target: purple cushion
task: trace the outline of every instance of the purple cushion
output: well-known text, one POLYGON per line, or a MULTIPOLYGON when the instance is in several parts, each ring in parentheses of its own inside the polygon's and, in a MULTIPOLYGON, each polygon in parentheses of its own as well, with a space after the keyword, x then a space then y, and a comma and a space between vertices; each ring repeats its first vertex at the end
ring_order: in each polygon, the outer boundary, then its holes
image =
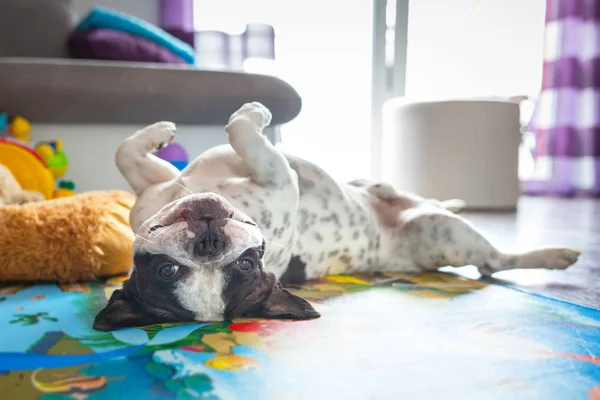
POLYGON ((108 29, 94 29, 83 31, 73 31, 70 35, 68 41, 69 52, 72 58, 111 60, 164 63, 181 64, 185 64, 185 61, 171 52, 167 49, 143 38, 119 31, 108 29))

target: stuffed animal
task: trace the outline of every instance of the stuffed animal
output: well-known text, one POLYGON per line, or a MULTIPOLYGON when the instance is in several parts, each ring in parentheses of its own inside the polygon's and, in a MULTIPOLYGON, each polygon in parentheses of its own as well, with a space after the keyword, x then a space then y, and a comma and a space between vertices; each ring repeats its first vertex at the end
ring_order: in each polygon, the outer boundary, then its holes
POLYGON ((132 255, 133 233, 129 224, 129 212, 135 200, 131 194, 118 191, 99 191, 79 194, 69 197, 20 205, 0 206, 0 281, 35 281, 46 280, 64 282, 73 282, 94 279, 128 272, 131 267, 132 255))
MULTIPOLYGON (((129 213, 135 201, 134 195, 119 191, 98 191, 78 194, 74 196, 19 205, 0 205, 0 281, 57 281, 64 283, 95 279, 128 272, 131 268, 132 256, 133 233, 129 224, 129 213)), ((8 193, 5 186, 2 190, 2 181, 0 181, 0 193, 8 193)))
POLYGON ((45 200, 44 196, 39 192, 30 190, 23 190, 18 182, 8 168, 0 164, 0 205, 21 204, 32 202, 45 200))
POLYGON ((132 262, 133 233, 129 224, 129 213, 135 201, 134 196, 126 192, 114 191, 101 191, 72 195, 73 184, 64 184, 58 189, 69 193, 55 200, 46 200, 44 195, 34 190, 23 190, 17 180, 6 166, 0 164, 0 281, 37 281, 44 280, 57 281, 66 283, 99 278, 128 272, 132 262))

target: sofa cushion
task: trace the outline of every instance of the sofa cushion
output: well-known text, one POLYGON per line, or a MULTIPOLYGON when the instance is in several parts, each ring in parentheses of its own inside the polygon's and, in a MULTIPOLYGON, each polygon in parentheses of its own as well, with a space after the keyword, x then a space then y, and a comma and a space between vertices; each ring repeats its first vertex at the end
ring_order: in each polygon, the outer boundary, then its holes
POLYGON ((171 52, 167 49, 143 38, 119 31, 110 29, 94 29, 83 31, 74 31, 69 37, 68 45, 70 54, 73 58, 128 61, 184 64, 185 61, 171 52))
POLYGON ((67 57, 66 39, 76 23, 76 16, 71 7, 71 0, 0 0, 0 25, 1 29, 0 40, 0 57, 67 57))

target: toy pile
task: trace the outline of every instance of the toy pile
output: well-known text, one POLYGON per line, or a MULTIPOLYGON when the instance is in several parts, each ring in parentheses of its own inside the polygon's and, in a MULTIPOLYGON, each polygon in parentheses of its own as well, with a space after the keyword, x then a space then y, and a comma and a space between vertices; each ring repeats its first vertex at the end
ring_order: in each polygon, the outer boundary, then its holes
POLYGON ((58 181, 68 170, 68 160, 59 139, 30 145, 30 122, 21 116, 9 116, 5 113, 0 113, 0 187, 0 278, 0 282, 17 281, 47 281, 72 282, 86 280, 128 272, 131 266, 133 234, 129 224, 129 213, 135 201, 135 197, 125 191, 99 191, 75 194, 73 181, 58 181))
POLYGON ((66 172, 68 168, 68 159, 62 148, 62 142, 58 140, 43 142, 30 146, 31 139, 29 135, 31 128, 29 121, 21 116, 10 116, 6 113, 0 111, 0 162, 2 179, 7 181, 2 185, 5 193, 0 193, 0 202, 6 204, 21 204, 32 201, 46 200, 74 195, 74 183, 69 181, 58 181, 66 172), (7 182, 10 182, 7 189, 7 182))

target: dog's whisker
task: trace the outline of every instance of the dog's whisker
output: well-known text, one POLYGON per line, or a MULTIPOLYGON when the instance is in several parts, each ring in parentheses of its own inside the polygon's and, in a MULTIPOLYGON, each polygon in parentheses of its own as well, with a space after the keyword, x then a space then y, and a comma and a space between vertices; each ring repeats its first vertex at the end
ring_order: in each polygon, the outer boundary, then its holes
POLYGON ((203 190, 212 193, 216 194, 220 196, 222 195, 216 186, 215 189, 214 189, 210 187, 203 187, 203 190))
POLYGON ((149 239, 147 239, 137 235, 134 236, 139 239, 144 240, 149 243, 153 244, 155 242, 153 242, 149 239))
POLYGON ((178 182, 172 182, 176 185, 182 188, 183 189, 187 190, 189 193, 189 194, 193 195, 195 193, 193 192, 187 187, 183 185, 178 182))
POLYGON ((149 239, 150 242, 157 241, 163 241, 168 239, 168 236, 164 234, 156 233, 158 232, 153 232, 152 237, 153 238, 149 239))
POLYGON ((287 247, 277 242, 272 241, 269 241, 265 242, 265 245, 275 245, 279 246, 284 249, 288 248, 287 247))
MULTIPOLYGON (((165 234, 159 231, 154 230, 151 233, 152 236, 157 238, 158 239, 162 239, 167 238, 165 234)), ((141 229, 148 230, 146 229, 150 222, 151 221, 144 221, 146 222, 142 223, 139 230, 143 230, 141 229)), ((141 239, 145 240, 150 241, 149 239, 142 237, 138 234, 134 233, 135 236, 141 239)))
POLYGON ((141 229, 146 227, 150 224, 150 220, 147 220, 145 221, 141 224, 139 229, 141 230, 141 229))
POLYGON ((139 235, 134 233, 134 235, 135 237, 140 239, 149 241, 150 240, 139 235))
POLYGON ((155 242, 147 238, 145 238, 137 234, 134 234, 135 237, 140 239, 146 241, 151 244, 155 244, 155 242))

